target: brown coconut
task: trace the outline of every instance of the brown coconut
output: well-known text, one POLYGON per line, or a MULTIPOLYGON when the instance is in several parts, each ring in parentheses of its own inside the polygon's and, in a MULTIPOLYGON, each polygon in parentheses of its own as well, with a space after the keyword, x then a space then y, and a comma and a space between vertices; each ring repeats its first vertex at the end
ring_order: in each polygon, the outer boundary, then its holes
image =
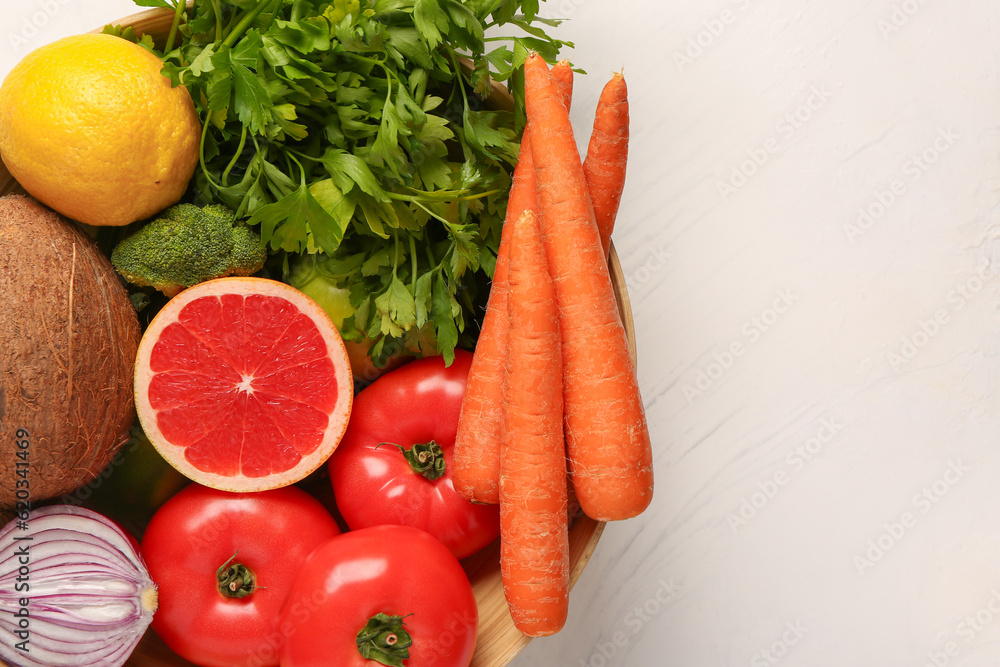
POLYGON ((138 317, 110 262, 80 228, 27 196, 13 195, 0 198, 0 507, 14 506, 18 484, 19 440, 27 440, 28 487, 31 500, 52 498, 75 489, 96 477, 126 441, 134 418, 133 389, 133 366, 140 335, 138 317))

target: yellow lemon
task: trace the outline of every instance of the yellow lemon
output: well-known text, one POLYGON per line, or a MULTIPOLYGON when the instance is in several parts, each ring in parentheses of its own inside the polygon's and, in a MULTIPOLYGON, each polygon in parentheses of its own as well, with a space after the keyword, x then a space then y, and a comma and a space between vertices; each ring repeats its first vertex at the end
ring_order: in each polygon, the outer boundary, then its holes
POLYGON ((200 123, 188 91, 182 86, 172 87, 169 79, 160 74, 162 63, 155 55, 133 43, 111 35, 86 34, 64 38, 31 52, 12 70, 0 86, 0 154, 9 171, 31 195, 66 216, 90 225, 123 225, 146 218, 180 200, 198 162, 200 123))

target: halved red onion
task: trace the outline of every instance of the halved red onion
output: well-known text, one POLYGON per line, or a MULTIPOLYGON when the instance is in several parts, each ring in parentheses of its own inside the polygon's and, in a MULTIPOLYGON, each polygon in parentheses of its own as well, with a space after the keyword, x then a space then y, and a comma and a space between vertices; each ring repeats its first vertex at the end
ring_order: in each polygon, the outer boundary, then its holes
POLYGON ((89 509, 68 505, 57 505, 32 510, 26 529, 15 518, 0 530, 0 660, 18 667, 119 667, 124 664, 149 625, 157 606, 156 588, 133 541, 112 521, 89 509))

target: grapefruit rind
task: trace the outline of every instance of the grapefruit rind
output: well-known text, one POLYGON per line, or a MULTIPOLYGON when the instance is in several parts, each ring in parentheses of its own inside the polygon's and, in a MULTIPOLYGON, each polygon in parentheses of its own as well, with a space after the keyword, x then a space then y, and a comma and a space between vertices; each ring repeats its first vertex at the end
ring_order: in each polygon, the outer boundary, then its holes
POLYGON ((284 283, 268 279, 251 277, 227 277, 207 281, 186 289, 170 300, 155 316, 144 333, 136 355, 134 392, 136 410, 143 429, 150 441, 163 458, 182 474, 200 484, 221 490, 235 492, 261 491, 286 486, 301 480, 324 464, 339 444, 347 428, 354 395, 350 361, 341 335, 325 311, 304 293, 284 283), (149 398, 150 383, 157 374, 150 368, 150 359, 163 330, 177 321, 183 308, 197 298, 235 294, 245 297, 257 295, 279 297, 287 300, 313 321, 327 345, 328 356, 333 366, 337 388, 335 404, 328 414, 328 422, 320 443, 289 469, 259 477, 250 477, 242 474, 224 475, 200 469, 191 463, 185 455, 186 447, 174 444, 161 430, 158 424, 157 413, 149 398))

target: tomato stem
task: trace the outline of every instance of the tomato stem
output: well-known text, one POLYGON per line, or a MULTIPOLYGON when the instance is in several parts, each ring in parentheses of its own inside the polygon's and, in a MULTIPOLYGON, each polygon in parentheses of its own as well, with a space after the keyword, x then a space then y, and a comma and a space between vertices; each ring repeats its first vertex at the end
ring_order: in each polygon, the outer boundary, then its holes
POLYGON ((443 451, 439 445, 433 440, 427 443, 414 444, 408 450, 397 443, 383 442, 376 446, 389 445, 396 447, 404 456, 414 472, 432 481, 444 476, 446 469, 446 463, 443 451))
POLYGON ((403 617, 379 613, 369 619, 365 626, 359 631, 356 637, 356 643, 360 654, 363 658, 375 661, 388 667, 404 667, 403 660, 409 659, 409 648, 413 642, 412 638, 403 625, 403 617))
POLYGON ((256 589, 256 580, 255 575, 251 569, 242 563, 233 563, 238 553, 238 551, 217 570, 217 586, 219 591, 225 598, 242 599, 252 594, 256 589))

